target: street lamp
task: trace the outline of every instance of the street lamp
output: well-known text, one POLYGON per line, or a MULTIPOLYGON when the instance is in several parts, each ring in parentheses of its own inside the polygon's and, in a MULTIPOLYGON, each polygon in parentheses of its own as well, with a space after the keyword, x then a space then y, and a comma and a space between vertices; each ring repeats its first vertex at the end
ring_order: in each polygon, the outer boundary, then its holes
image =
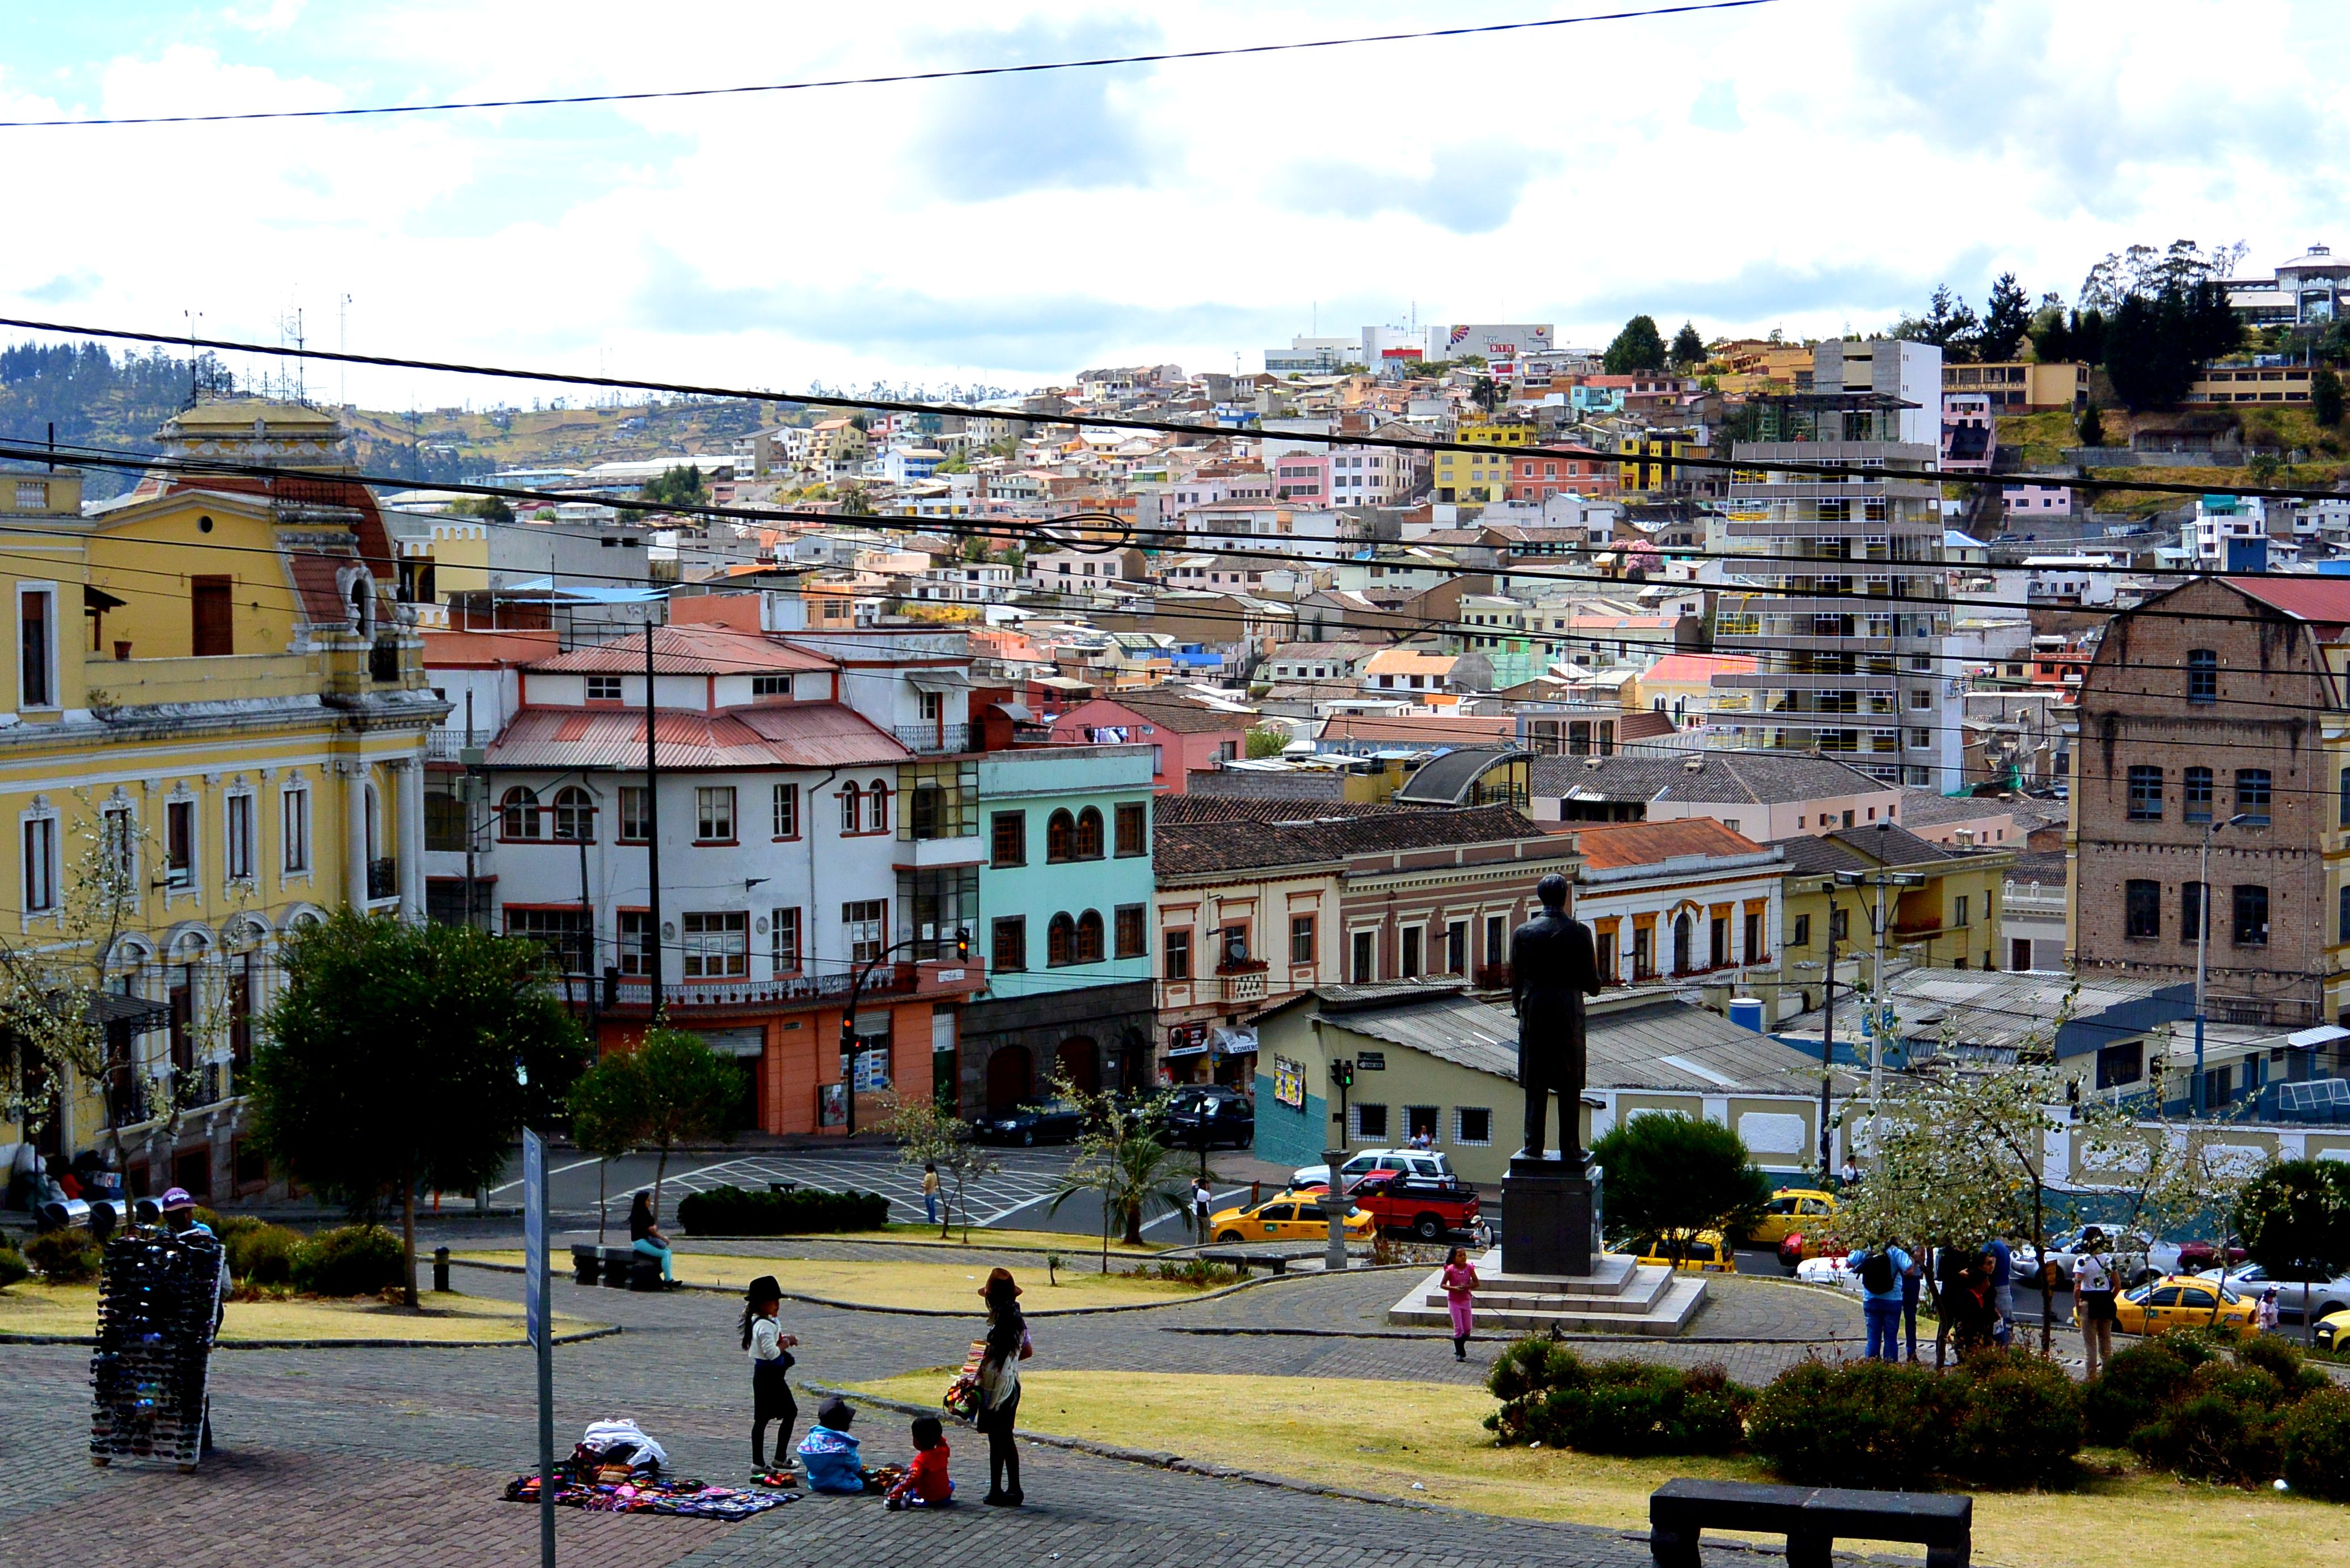
MULTIPOLYGON (((855 1023, 858 1002, 874 969, 898 950, 925 943, 936 944, 941 939, 915 935, 884 947, 857 971, 841 1020, 841 1049, 847 1061, 847 1082, 845 1085, 846 1136, 852 1137, 856 1134, 856 1037, 855 1023)), ((957 928, 952 940, 958 963, 969 961, 971 938, 968 928, 957 928)))
POLYGON ((1884 894, 1887 888, 1911 888, 1924 885, 1926 878, 1922 874, 1881 870, 1841 870, 1832 874, 1837 885, 1856 888, 1873 886, 1878 892, 1874 912, 1862 906, 1871 920, 1874 939, 1874 957, 1871 976, 1872 1010, 1869 1019, 1872 1123, 1881 1089, 1885 947, 1889 922, 1884 894))
POLYGON ((2191 1113, 2199 1117, 2205 1109, 2204 1077, 2208 939, 2210 923, 2210 888, 2209 880, 2209 856, 2213 835, 2221 828, 2243 825, 2251 820, 2249 814, 2240 813, 2221 821, 2205 823, 2200 844, 2197 900, 2197 964, 2194 1000, 2194 1075, 2190 1088, 2191 1113))

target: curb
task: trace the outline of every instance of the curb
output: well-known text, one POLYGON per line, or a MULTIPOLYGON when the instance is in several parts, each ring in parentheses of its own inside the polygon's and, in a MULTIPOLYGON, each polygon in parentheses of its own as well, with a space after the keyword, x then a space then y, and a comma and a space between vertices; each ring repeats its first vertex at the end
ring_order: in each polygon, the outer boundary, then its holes
MULTIPOLYGON (((1099 1257, 1098 1251, 1090 1245, 1085 1248, 1041 1246, 1024 1242, 996 1245, 907 1238, 877 1238, 831 1233, 795 1234, 782 1236, 733 1235, 709 1235, 688 1233, 693 1240, 728 1242, 793 1241, 827 1242, 834 1244, 893 1247, 955 1252, 992 1251, 1021 1254, 1099 1257)), ((1171 1248, 1145 1253, 1128 1251, 1112 1254, 1116 1257, 1158 1260, 1179 1256, 1186 1248, 1171 1248)))
MULTIPOLYGON (((215 1351, 313 1349, 340 1350, 430 1348, 434 1349, 528 1348, 528 1340, 463 1340, 348 1338, 345 1339, 249 1339, 216 1341, 211 1348, 215 1351)), ((97 1346, 97 1336, 49 1335, 0 1334, 0 1345, 97 1346)), ((622 1326, 608 1325, 555 1336, 552 1345, 566 1345, 623 1334, 622 1326)))
MULTIPOLYGON (((1864 1335, 1773 1337, 1684 1335, 1667 1337, 1630 1334, 1560 1334, 1539 1335, 1552 1342, 1627 1345, 1774 1345, 1862 1343, 1864 1335)), ((1440 1332, 1416 1333, 1404 1330, 1350 1330, 1286 1327, 1210 1326, 1164 1326, 1157 1332, 1209 1336, 1263 1336, 1388 1340, 1433 1340, 1450 1343, 1451 1334, 1440 1332)), ((1514 1343, 1492 1334, 1482 1336, 1486 1343, 1514 1343)))
MULTIPOLYGON (((1254 1275, 1235 1283, 1196 1294, 1165 1301, 1066 1308, 1044 1308, 1024 1314, 1026 1317, 1037 1319, 1105 1315, 1161 1310, 1219 1299, 1265 1284, 1328 1277, 1316 1272, 1283 1275, 1254 1275)), ((985 1318, 984 1310, 955 1311, 899 1307, 842 1301, 786 1291, 781 1293, 782 1299, 836 1311, 946 1319, 985 1318)), ((518 1275, 525 1272, 524 1265, 488 1262, 452 1257, 450 1265, 518 1275)), ((734 1296, 740 1295, 738 1287, 679 1281, 676 1290, 734 1296)), ((1409 1270, 1425 1272, 1422 1264, 1392 1264, 1347 1269, 1348 1274, 1409 1270)))

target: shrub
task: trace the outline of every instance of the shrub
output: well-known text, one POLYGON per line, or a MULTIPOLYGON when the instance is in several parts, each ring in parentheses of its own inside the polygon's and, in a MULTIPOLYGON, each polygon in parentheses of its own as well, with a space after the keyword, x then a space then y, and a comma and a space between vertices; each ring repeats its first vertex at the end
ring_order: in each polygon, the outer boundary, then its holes
POLYGON ((2133 1433, 2156 1419, 2184 1386, 2190 1369, 2168 1334, 2119 1351, 2106 1362, 2101 1374, 2085 1390, 2086 1430, 2090 1441, 2105 1447, 2126 1447, 2133 1433))
POLYGON ((2202 1392, 2190 1395, 2132 1434, 2130 1446, 2149 1464, 2171 1470, 2184 1479, 2252 1483, 2276 1476, 2281 1457, 2280 1419, 2273 1410, 2218 1392, 2202 1392))
POLYGON ((690 1194, 678 1204, 677 1222, 687 1234, 751 1236, 843 1232, 881 1229, 887 1222, 889 1201, 879 1193, 837 1192, 803 1189, 782 1191, 754 1191, 730 1185, 690 1194))
POLYGON ((1485 1424, 1505 1442, 1536 1442, 1588 1452, 1625 1455, 1719 1453, 1735 1450, 1742 1441, 1745 1412, 1753 1397, 1752 1390, 1731 1383, 1719 1366, 1682 1369, 1625 1358, 1586 1363, 1565 1346, 1528 1339, 1510 1347, 1489 1377, 1489 1387, 1513 1391, 1485 1424))
POLYGON ((262 1229, 276 1229, 256 1216, 240 1213, 221 1218, 212 1222, 212 1228, 225 1250, 234 1251, 234 1244, 239 1238, 262 1229))
POLYGON ((2350 1393, 2331 1386, 2304 1395, 2283 1417, 2280 1431, 2283 1477, 2292 1486, 2314 1496, 2350 1502, 2350 1393))
POLYGON ((86 1231, 58 1230, 37 1234, 25 1250, 26 1261, 49 1282, 58 1283, 81 1283, 98 1277, 102 1257, 100 1247, 86 1231))
POLYGON ((2334 1386, 2331 1378, 2308 1364, 2302 1348, 2287 1339, 2274 1334, 2256 1334, 2245 1338, 2233 1348, 2237 1362, 2262 1369, 2277 1379, 2288 1397, 2295 1398, 2334 1386))
POLYGON ((1942 1378, 1928 1368, 1866 1360, 1835 1367, 1812 1361, 1791 1368, 1760 1392, 1748 1419, 1749 1446, 1787 1480, 1799 1484, 1901 1490, 1926 1486, 1948 1446, 1960 1397, 1959 1380, 1942 1378))
POLYGON ((4 1239, 0 1239, 0 1289, 5 1289, 27 1278, 30 1272, 29 1266, 23 1256, 4 1239))
POLYGON ((232 1278, 249 1285, 284 1285, 292 1283, 295 1259, 306 1238, 285 1227, 255 1221, 237 1228, 233 1235, 223 1239, 232 1278))
POLYGON ((404 1260, 400 1239, 380 1226, 351 1225, 325 1231, 299 1242, 293 1251, 289 1271, 293 1283, 303 1292, 317 1295, 350 1297, 374 1294, 401 1286, 404 1260))
POLYGON ((1162 1262, 1139 1266, 1132 1272, 1138 1278, 1151 1278, 1202 1288, 1218 1288, 1236 1282, 1243 1277, 1241 1271, 1229 1265, 1214 1263, 1195 1258, 1175 1262, 1162 1262))
POLYGON ((2069 1480, 2085 1435, 2083 1392, 2068 1374, 2053 1363, 2027 1352, 2012 1350, 1998 1354, 1979 1354, 1961 1364, 1959 1379, 1964 1397, 1946 1469, 1975 1484, 1989 1486, 2052 1486, 2069 1480))

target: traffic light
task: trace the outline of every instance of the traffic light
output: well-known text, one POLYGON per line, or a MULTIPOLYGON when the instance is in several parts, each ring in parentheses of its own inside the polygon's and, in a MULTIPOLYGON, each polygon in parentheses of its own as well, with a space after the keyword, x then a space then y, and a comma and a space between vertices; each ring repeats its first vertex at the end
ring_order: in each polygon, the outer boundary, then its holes
POLYGON ((957 962, 967 962, 971 956, 971 934, 968 928, 958 928, 955 943, 955 954, 957 962))
POLYGON ((1350 1089, 1354 1081, 1355 1064, 1353 1059, 1336 1058, 1330 1063, 1330 1074, 1333 1083, 1342 1089, 1350 1089))

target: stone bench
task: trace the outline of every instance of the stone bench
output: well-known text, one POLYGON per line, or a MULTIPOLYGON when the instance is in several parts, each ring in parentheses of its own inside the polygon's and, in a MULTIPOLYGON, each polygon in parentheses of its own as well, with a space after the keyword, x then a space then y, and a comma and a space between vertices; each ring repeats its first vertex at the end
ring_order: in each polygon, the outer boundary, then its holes
POLYGON ((1971 1497, 1786 1486, 1676 1478, 1651 1496, 1651 1552, 1658 1568, 1699 1568, 1700 1532, 1706 1528, 1784 1534, 1788 1568, 1828 1568, 1836 1539, 1884 1540, 1925 1545, 1929 1568, 1968 1568, 1970 1552, 1971 1497))
POLYGON ((1275 1275, 1284 1275, 1290 1260, 1287 1256, 1280 1254, 1255 1254, 1233 1251, 1201 1251, 1195 1254, 1201 1262, 1235 1268, 1244 1278, 1253 1266, 1265 1266, 1275 1275))

